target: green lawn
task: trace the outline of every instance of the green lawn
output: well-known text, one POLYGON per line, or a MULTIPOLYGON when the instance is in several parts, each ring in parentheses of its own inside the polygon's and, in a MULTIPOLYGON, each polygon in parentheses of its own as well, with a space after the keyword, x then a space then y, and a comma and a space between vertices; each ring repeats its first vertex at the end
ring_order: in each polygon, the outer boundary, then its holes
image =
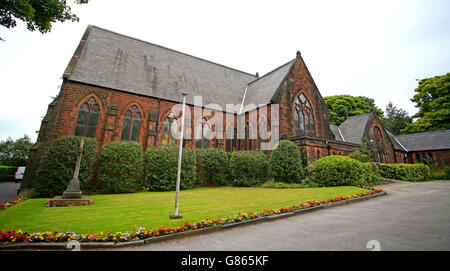
POLYGON ((99 195, 89 196, 96 204, 89 206, 67 207, 45 207, 45 203, 50 199, 30 199, 6 209, 0 212, 0 230, 5 231, 20 229, 29 233, 46 231, 73 232, 80 234, 125 231, 134 232, 140 227, 156 230, 161 226, 170 227, 183 225, 185 221, 198 222, 204 219, 213 219, 231 216, 239 213, 260 211, 267 209, 286 207, 311 200, 323 200, 367 191, 358 187, 341 187, 290 189, 246 188, 231 187, 199 188, 180 192, 180 207, 179 212, 184 218, 176 220, 169 219, 169 215, 173 214, 174 206, 175 192, 146 192, 129 194, 99 195))

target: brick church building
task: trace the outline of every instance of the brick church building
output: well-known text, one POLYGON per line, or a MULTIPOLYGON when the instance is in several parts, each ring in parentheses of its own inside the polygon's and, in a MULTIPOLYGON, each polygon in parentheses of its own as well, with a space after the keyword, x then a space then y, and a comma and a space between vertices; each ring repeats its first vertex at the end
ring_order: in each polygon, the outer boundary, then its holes
POLYGON ((187 93, 184 145, 189 148, 220 148, 227 151, 264 149, 267 153, 279 139, 291 139, 303 152, 309 164, 321 157, 333 154, 346 155, 360 147, 362 137, 368 138, 375 151, 375 160, 382 162, 416 162, 404 159, 408 152, 382 124, 375 114, 370 113, 349 118, 339 126, 330 125, 328 109, 299 51, 293 59, 261 77, 215 63, 193 56, 94 26, 89 25, 63 75, 63 83, 58 96, 49 104, 47 113, 42 121, 37 141, 31 152, 23 185, 27 186, 35 174, 39 159, 54 140, 64 135, 74 135, 96 137, 99 148, 113 141, 135 141, 141 143, 144 149, 179 142, 182 93, 187 93))

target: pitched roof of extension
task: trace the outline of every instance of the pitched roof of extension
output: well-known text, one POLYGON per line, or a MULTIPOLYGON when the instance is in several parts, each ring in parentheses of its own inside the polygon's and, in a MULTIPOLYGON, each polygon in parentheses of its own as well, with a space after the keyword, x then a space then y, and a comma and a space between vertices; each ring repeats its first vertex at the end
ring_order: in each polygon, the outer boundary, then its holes
POLYGON ((363 137, 367 125, 370 118, 373 113, 368 113, 349 117, 338 127, 341 132, 341 136, 345 142, 348 142, 357 144, 361 144, 361 137, 363 137))
POLYGON ((338 126, 331 124, 330 123, 330 128, 333 133, 335 136, 335 140, 340 141, 341 141, 345 142, 345 138, 343 138, 342 132, 340 130, 339 126, 338 126))
POLYGON ((87 30, 64 75, 69 80, 108 88, 121 91, 178 102, 182 101, 182 92, 188 93, 187 104, 194 104, 194 96, 202 96, 202 105, 211 108, 208 104, 217 104, 226 112, 226 104, 240 105, 244 100, 244 94, 248 84, 248 95, 244 103, 265 104, 269 102, 285 75, 288 63, 260 78, 250 74, 161 46, 90 25, 87 30))
MULTIPOLYGON (((402 135, 396 135, 391 131, 385 127, 385 129, 394 147, 394 149, 406 152, 417 151, 440 150, 450 149, 450 130, 428 132, 402 135)), ((361 115, 353 116, 346 119, 340 126, 330 125, 330 128, 335 136, 336 141, 340 141, 361 144, 361 137, 363 137, 372 113, 367 113, 361 115)))
POLYGON ((439 150, 446 149, 450 149, 450 130, 445 130, 441 131, 436 131, 420 133, 411 134, 403 135, 394 135, 394 138, 402 145, 402 149, 406 149, 407 152, 415 151, 439 150))

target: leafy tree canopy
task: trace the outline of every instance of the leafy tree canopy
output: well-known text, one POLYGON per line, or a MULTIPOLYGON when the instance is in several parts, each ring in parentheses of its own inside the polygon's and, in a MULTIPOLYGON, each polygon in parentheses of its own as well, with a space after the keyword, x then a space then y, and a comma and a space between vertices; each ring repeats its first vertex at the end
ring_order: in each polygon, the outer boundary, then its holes
POLYGON ((28 158, 29 151, 33 144, 30 137, 24 135, 23 137, 16 140, 9 138, 5 141, 0 141, 0 165, 17 166, 25 166, 28 158))
MULTIPOLYGON (((18 19, 27 23, 27 28, 31 31, 39 30, 42 33, 46 33, 50 31, 53 23, 58 21, 63 22, 67 20, 75 22, 79 22, 79 18, 74 14, 72 14, 70 6, 67 5, 65 0, 0 0, 0 25, 9 28, 16 27, 18 19)), ((87 0, 80 0, 76 3, 87 3, 87 0)))
POLYGON ((412 124, 412 119, 406 111, 400 108, 395 107, 392 102, 389 102, 385 110, 386 115, 385 117, 380 119, 382 123, 385 127, 389 129, 395 134, 402 134, 401 130, 406 128, 408 124, 412 124))
POLYGON ((418 118, 417 122, 406 127, 402 132, 421 131, 419 132, 450 129, 450 73, 447 74, 430 78, 426 78, 419 81, 419 85, 414 91, 416 93, 411 100, 412 102, 416 103, 416 107, 419 108, 419 112, 412 117, 414 118, 418 118))
POLYGON ((362 114, 373 112, 379 117, 383 117, 384 112, 374 104, 374 99, 362 96, 340 95, 335 95, 333 96, 323 97, 326 104, 330 114, 330 123, 335 125, 339 125, 345 121, 349 117, 362 114))

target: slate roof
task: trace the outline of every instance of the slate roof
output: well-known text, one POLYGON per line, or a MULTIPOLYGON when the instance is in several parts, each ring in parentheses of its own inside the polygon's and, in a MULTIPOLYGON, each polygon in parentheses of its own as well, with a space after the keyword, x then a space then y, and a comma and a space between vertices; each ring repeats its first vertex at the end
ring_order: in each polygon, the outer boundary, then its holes
POLYGON ((330 128, 333 133, 335 137, 335 140, 345 142, 345 140, 342 136, 342 132, 340 130, 338 126, 331 124, 330 123, 330 128))
POLYGON ((202 96, 202 103, 206 108, 208 104, 218 104, 225 112, 227 104, 241 105, 244 100, 244 94, 248 84, 248 95, 243 103, 267 104, 270 100, 288 71, 289 62, 259 79, 254 75, 154 44, 120 34, 94 26, 89 26, 84 37, 85 41, 79 43, 84 45, 76 58, 76 62, 71 68, 69 64, 65 77, 70 80, 127 92, 179 102, 183 101, 181 93, 188 92, 187 103, 194 104, 194 96, 202 96))
POLYGON ((251 104, 258 106, 260 103, 265 105, 270 103, 275 91, 276 91, 291 69, 292 66, 295 61, 295 58, 287 63, 279 67, 256 80, 250 83, 249 83, 245 97, 244 102, 244 106, 251 104))
MULTIPOLYGON (((418 151, 439 150, 450 149, 450 130, 428 132, 403 135, 396 135, 391 131, 385 127, 385 130, 390 138, 395 150, 406 151, 404 152, 418 151)), ((368 113, 366 114, 358 115, 347 118, 340 126, 330 125, 330 128, 334 135, 336 140, 358 144, 361 144, 361 137, 363 137, 372 113, 368 113)))
POLYGON ((441 131, 436 131, 420 133, 410 134, 404 135, 400 135, 394 136, 408 152, 415 151, 439 150, 446 149, 450 149, 450 130, 445 130, 441 131))
POLYGON ((393 144, 395 150, 406 151, 407 151, 405 147, 402 145, 396 137, 396 136, 393 132, 386 128, 385 129, 385 130, 387 133, 393 144))
POLYGON ((342 134, 344 140, 347 142, 358 144, 362 144, 361 139, 364 135, 365 130, 369 120, 372 113, 365 113, 367 114, 363 114, 355 116, 348 117, 340 126, 339 124, 339 128, 342 134))

